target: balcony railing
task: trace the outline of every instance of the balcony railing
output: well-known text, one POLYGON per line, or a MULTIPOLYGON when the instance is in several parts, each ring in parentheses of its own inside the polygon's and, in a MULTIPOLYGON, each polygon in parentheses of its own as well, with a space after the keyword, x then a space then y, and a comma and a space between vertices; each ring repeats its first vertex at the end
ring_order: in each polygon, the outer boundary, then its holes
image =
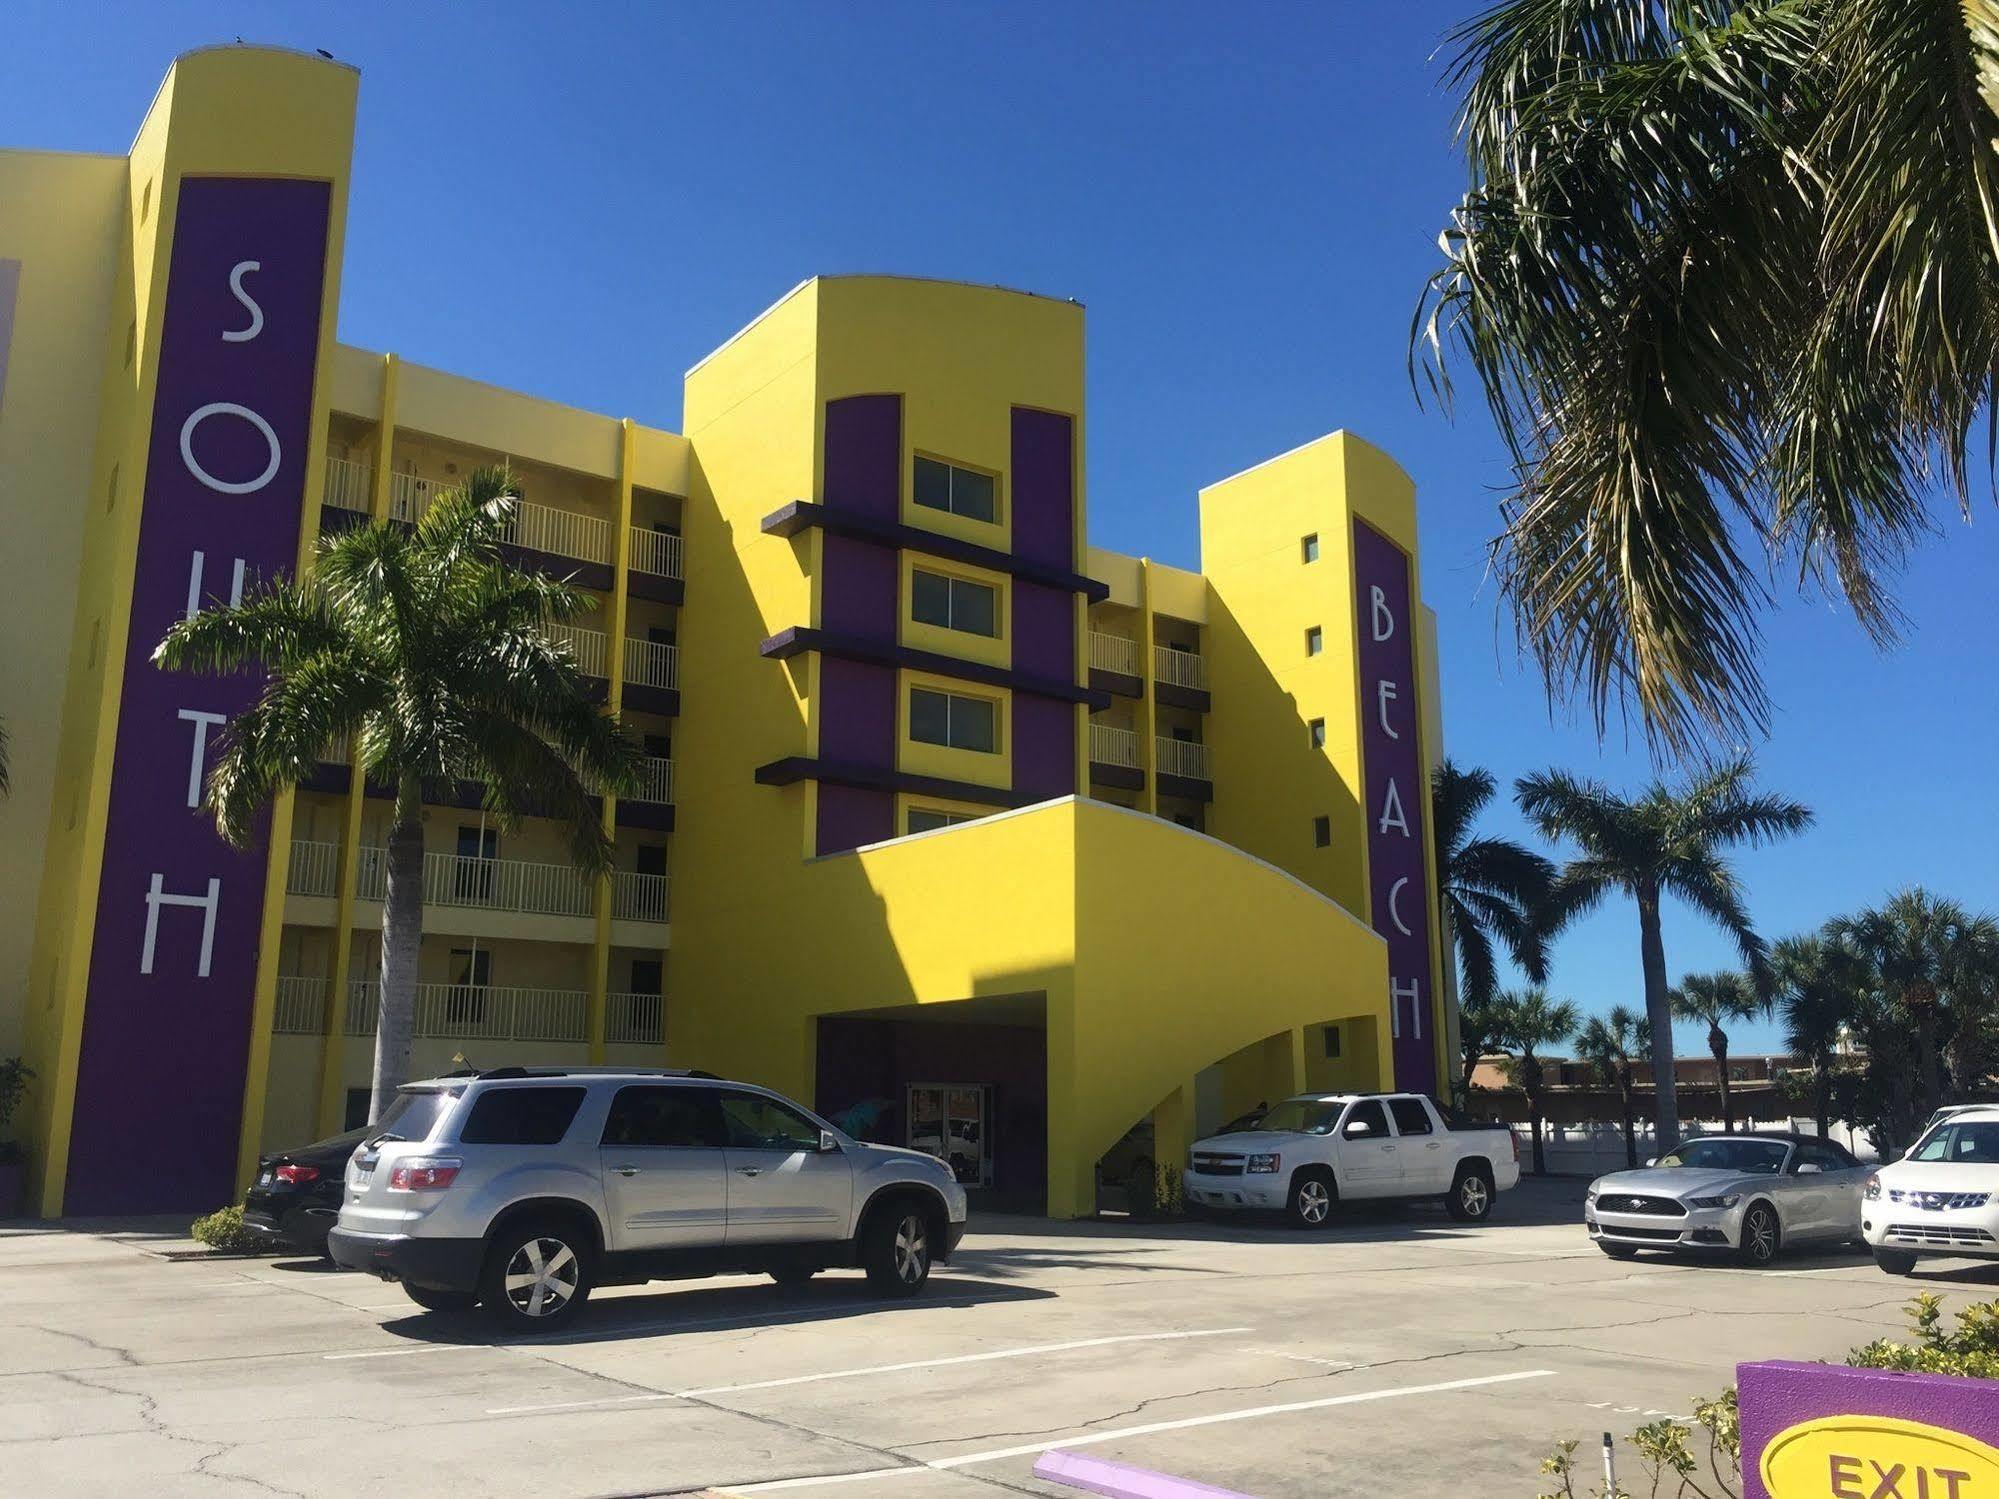
POLYGON ((345 510, 366 514, 370 508, 371 478, 369 466, 361 461, 329 457, 327 461, 323 500, 324 504, 345 510))
POLYGON ((1138 733, 1130 729, 1092 722, 1090 726, 1090 758, 1093 763, 1136 769, 1141 768, 1138 733))
MULTIPOLYGON (((595 913, 593 884, 567 864, 427 853, 423 862, 423 899, 429 906, 490 909, 531 914, 586 917, 595 913)), ((338 844, 296 840, 291 847, 287 889, 295 895, 331 897, 336 893, 338 844)), ((613 912, 619 919, 664 922, 667 918, 667 876, 624 871, 612 875, 613 912)), ((379 902, 386 894, 386 850, 365 846, 356 850, 356 898, 379 902)))
POLYGON ((619 920, 664 923, 668 918, 669 881, 667 875, 642 873, 633 871, 616 871, 612 877, 612 916, 619 920))
POLYGON ((1140 675, 1138 641, 1129 637, 1091 630, 1089 638, 1090 656, 1090 669, 1135 677, 1140 675))
POLYGON ((624 678, 626 684, 673 690, 678 689, 677 647, 672 644, 631 637, 625 639, 624 678))
POLYGON ((1157 771, 1159 775, 1206 781, 1211 780, 1207 747, 1200 743, 1156 736, 1155 745, 1157 771))
POLYGON ((500 538, 507 543, 534 551, 592 563, 609 564, 612 560, 612 524, 603 518, 529 502, 520 502, 500 538))
POLYGON ((677 579, 682 578, 682 537, 634 525, 629 530, 629 565, 631 570, 657 576, 677 579))
MULTIPOLYGON (((413 1035, 420 1039, 477 1039, 540 1042, 585 1042, 588 1038, 588 992, 581 990, 461 984, 419 983, 414 998, 413 1035)), ((378 1023, 380 997, 380 981, 368 980, 351 984, 345 1031, 350 1036, 372 1036, 378 1023)))
POLYGON ((579 670, 588 677, 603 678, 607 675, 606 660, 608 637, 602 632, 564 624, 545 625, 545 632, 552 641, 568 647, 579 670))
POLYGON ((336 843, 294 840, 290 847, 286 889, 291 894, 329 897, 335 894, 339 847, 336 843))
POLYGON ((607 994, 605 1040, 612 1044, 657 1044, 663 1040, 663 1021, 664 1001, 661 995, 625 992, 607 994))
POLYGON ((324 1008, 328 985, 327 979, 301 976, 280 975, 277 980, 276 1000, 273 1018, 273 1030, 275 1034, 319 1035, 324 1025, 324 1008))
POLYGON ((394 520, 412 524, 419 520, 437 496, 450 491, 455 486, 449 482, 425 478, 409 473, 398 472, 391 475, 389 513, 394 520))
POLYGON ((1207 675, 1204 657, 1197 653, 1164 646, 1154 646, 1154 677, 1160 682, 1184 688, 1205 691, 1207 687, 1207 675))
POLYGON ((673 805, 673 763, 670 758, 648 757, 642 763, 638 787, 628 799, 633 801, 661 805, 673 805))

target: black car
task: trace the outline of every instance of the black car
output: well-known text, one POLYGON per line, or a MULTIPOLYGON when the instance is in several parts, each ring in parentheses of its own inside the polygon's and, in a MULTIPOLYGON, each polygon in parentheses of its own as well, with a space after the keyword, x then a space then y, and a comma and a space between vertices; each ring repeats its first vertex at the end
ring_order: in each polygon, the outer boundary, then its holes
POLYGON ((370 1133, 363 1127, 290 1151, 260 1157, 256 1176, 246 1194, 244 1204, 244 1227, 275 1243, 313 1254, 325 1254, 327 1234, 337 1219, 342 1199, 345 1168, 353 1151, 370 1133))

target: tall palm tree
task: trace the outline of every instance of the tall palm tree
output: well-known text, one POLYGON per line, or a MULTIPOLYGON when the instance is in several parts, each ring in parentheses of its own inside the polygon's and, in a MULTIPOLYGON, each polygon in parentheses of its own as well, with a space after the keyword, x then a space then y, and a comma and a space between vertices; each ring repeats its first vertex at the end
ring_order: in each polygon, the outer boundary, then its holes
POLYGON ((1469 184, 1443 236, 1445 258, 1416 314, 1411 363, 1428 346, 1432 384, 1448 401, 1447 350, 1468 360, 1517 467, 1493 559, 1521 635, 1555 688, 1584 694, 1599 716, 1634 699, 1651 732, 1674 745, 1762 724, 1767 713, 1756 624, 1772 571, 1842 596, 1877 640, 1892 638, 1900 616, 1882 581, 1932 528, 1927 496, 1942 487, 1968 518, 1975 475, 1994 454, 1990 415, 1999 354, 1999 44, 1989 6, 1934 0, 1709 0, 1664 5, 1607 0, 1500 0, 1453 33, 1469 184))
POLYGON ((1753 790, 1750 760, 1739 757, 1674 784, 1656 781, 1635 797, 1623 797, 1598 782, 1554 770, 1525 777, 1515 785, 1519 806, 1546 838, 1573 843, 1579 852, 1562 868, 1551 903, 1552 920, 1561 921, 1592 908, 1614 890, 1628 895, 1637 906, 1655 1096, 1657 1149, 1663 1154, 1679 1141, 1669 989, 1660 920, 1663 898, 1674 896, 1732 935, 1760 993, 1767 988, 1763 943, 1750 922, 1739 880, 1721 851, 1735 845, 1755 845, 1800 831, 1811 824, 1813 814, 1801 804, 1753 790))
POLYGON ((1675 1019, 1706 1024, 1708 1045, 1716 1063, 1720 1101, 1726 1133, 1733 1133, 1731 1081, 1728 1070, 1728 1040, 1725 1024, 1752 1019, 1766 1008, 1753 983, 1740 972, 1689 973, 1669 995, 1669 1005, 1675 1019))
POLYGON ((1544 1070, 1542 1051, 1571 1039, 1578 1027, 1579 1013, 1574 1002, 1552 999, 1539 987, 1502 993, 1498 999, 1502 1015, 1502 1044, 1519 1053, 1513 1065, 1513 1074, 1526 1096, 1529 1118, 1534 1173, 1546 1175, 1542 1125, 1544 1070))
POLYGON ((1917 1064, 1915 1106, 1920 1115, 1946 1101, 1941 1038, 1947 1023, 1958 1018, 1950 1013, 1952 1000, 1976 984, 1978 965, 1999 941, 1991 918, 1971 915, 1959 902, 1913 887, 1897 893, 1883 905, 1833 920, 1826 931, 1855 950, 1871 967, 1886 1003, 1909 1028, 1917 1064))
POLYGON ((1460 1092, 1468 1098, 1476 1068, 1485 1056, 1503 1048, 1505 1012, 1496 994, 1478 998, 1467 997, 1460 1007, 1459 1032, 1462 1071, 1460 1092))
POLYGON ((1576 1036, 1579 1059, 1594 1067, 1606 1085, 1618 1089, 1622 1108, 1622 1126, 1628 1167, 1635 1169, 1639 1163, 1636 1140, 1635 1107, 1636 1068, 1650 1053, 1644 1017, 1626 1006, 1615 1006, 1604 1016, 1590 1016, 1576 1036))
POLYGON ((1786 1046, 1812 1069, 1815 1123, 1821 1137, 1829 1134, 1836 1061, 1843 1038, 1859 1019, 1864 966, 1855 953, 1834 938, 1822 932, 1786 937, 1773 944, 1770 954, 1776 996, 1785 1023, 1786 1046))
POLYGON ((1441 899, 1463 980, 1462 1006, 1468 1008, 1489 1001, 1498 988, 1494 942, 1496 938, 1532 983, 1546 981, 1548 935, 1544 911, 1555 876, 1551 861, 1514 841, 1494 836, 1474 836, 1473 824, 1495 794, 1495 778, 1484 768, 1462 768, 1446 758, 1433 777, 1433 833, 1441 899))
POLYGON ((345 735, 369 780, 394 787, 394 813, 387 841, 380 996, 370 1117, 375 1119, 408 1072, 422 915, 424 788, 461 780, 481 783, 486 809, 506 828, 528 814, 556 819, 566 830, 572 861, 587 875, 608 870, 612 851, 592 794, 627 790, 635 780, 641 751, 597 700, 566 647, 552 640, 546 627, 588 611, 590 598, 569 584, 510 566, 499 549, 519 498, 505 469, 486 468, 432 505, 414 528, 384 520, 321 538, 314 566, 302 579, 276 579, 246 592, 240 603, 207 610, 174 626, 153 654, 168 669, 219 672, 260 669, 269 676, 259 700, 227 725, 206 795, 222 836, 238 845, 255 836, 257 814, 281 791, 312 773, 326 748, 345 735))

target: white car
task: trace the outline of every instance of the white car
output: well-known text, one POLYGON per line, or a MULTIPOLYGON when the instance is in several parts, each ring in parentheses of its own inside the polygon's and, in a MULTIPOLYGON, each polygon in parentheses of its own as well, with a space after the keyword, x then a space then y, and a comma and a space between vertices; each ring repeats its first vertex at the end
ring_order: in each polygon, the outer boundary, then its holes
POLYGON ((1866 1168, 1838 1144, 1815 1136, 1769 1133, 1694 1138, 1644 1168, 1610 1174, 1590 1184, 1583 1213, 1590 1238, 1611 1258, 1629 1258, 1640 1250, 1696 1250, 1732 1254, 1751 1266, 1768 1265, 1785 1245, 1850 1243, 1860 1232, 1860 1199, 1866 1168))
POLYGON ((1506 1125, 1451 1125, 1428 1098, 1418 1094, 1327 1094, 1298 1096, 1278 1103, 1247 1128, 1198 1140, 1190 1152, 1182 1187, 1187 1201, 1212 1210, 1285 1210, 1295 1227, 1323 1228, 1339 1199, 1440 1198, 1459 1221, 1480 1221, 1490 1214, 1496 1192, 1514 1187, 1519 1181, 1518 1144, 1506 1125))
POLYGON ((1892 1275, 1910 1274, 1920 1254, 1999 1259, 1999 1105, 1960 1107, 1942 1114, 1902 1159, 1879 1169, 1865 1181, 1861 1227, 1878 1265, 1892 1275))

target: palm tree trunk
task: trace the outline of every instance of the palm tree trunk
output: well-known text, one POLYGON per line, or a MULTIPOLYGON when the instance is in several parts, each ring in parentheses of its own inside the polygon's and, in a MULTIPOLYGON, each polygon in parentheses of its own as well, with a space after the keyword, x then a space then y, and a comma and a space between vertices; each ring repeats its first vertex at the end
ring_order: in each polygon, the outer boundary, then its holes
POLYGON ((1913 1028, 1918 1060, 1918 1078, 1921 1090, 1916 1113, 1925 1118, 1944 1102, 1939 1050, 1936 1038, 1936 1006, 1932 1003, 1908 1006, 1913 1013, 1914 1024, 1913 1028))
POLYGON ((1709 1039, 1710 1049, 1716 1061, 1720 1103, 1723 1115, 1725 1133, 1733 1133, 1732 1099, 1727 1064, 1727 1037, 1717 1026, 1711 1026, 1709 1039))
POLYGON ((1628 1066, 1624 1069, 1620 1085, 1622 1099, 1623 1131, 1628 1169, 1637 1169, 1638 1159, 1635 1135, 1633 1080, 1628 1066))
POLYGON ((1821 1065, 1817 1070, 1816 1086, 1817 1100, 1817 1124, 1819 1136, 1823 1138, 1829 1137, 1831 1108, 1832 1076, 1829 1066, 1821 1065))
POLYGON ((1641 953, 1648 1025, 1651 1037, 1651 1064, 1655 1088, 1656 1153, 1663 1155, 1679 1144, 1679 1121, 1675 1088, 1674 1055, 1669 989, 1660 922, 1660 898, 1656 888, 1639 892, 1638 901, 1641 929, 1641 953))
POLYGON ((1541 1103, 1538 1090, 1528 1097, 1531 1139, 1531 1157, 1534 1174, 1545 1177, 1546 1170, 1542 1128, 1541 1103))
POLYGON ((413 1014, 422 931, 423 870, 424 853, 420 781, 406 776, 398 791, 395 822, 387 839, 380 987, 370 1111, 370 1121, 379 1119, 399 1086, 408 1080, 413 1030, 413 1014))

